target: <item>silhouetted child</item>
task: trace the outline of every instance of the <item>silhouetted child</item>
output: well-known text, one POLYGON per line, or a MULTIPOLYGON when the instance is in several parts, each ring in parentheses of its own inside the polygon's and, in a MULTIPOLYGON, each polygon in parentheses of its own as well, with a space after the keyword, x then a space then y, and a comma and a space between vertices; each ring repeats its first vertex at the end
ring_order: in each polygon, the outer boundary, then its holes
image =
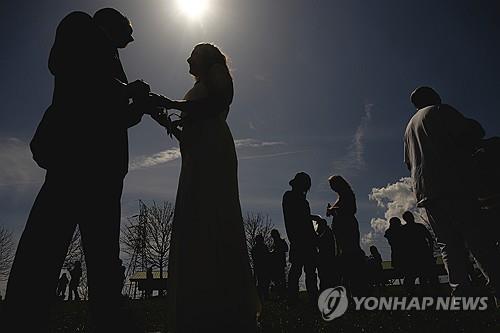
POLYGON ((82 274, 82 270, 81 263, 80 261, 76 261, 73 268, 69 271, 71 277, 71 281, 69 283, 69 293, 68 300, 79 300, 81 299, 78 291, 78 288, 82 274))
POLYGON ((336 256, 335 241, 333 233, 327 223, 327 221, 319 216, 315 219, 317 223, 318 247, 319 252, 318 259, 318 271, 320 283, 320 292, 328 288, 334 287, 340 284, 340 278, 338 272, 339 267, 336 262, 336 256))
POLYGON ((270 277, 270 253, 263 236, 260 234, 255 237, 255 244, 251 251, 254 271, 254 276, 258 292, 261 299, 263 300, 268 298, 269 291, 270 277))
POLYGON ((386 231, 384 236, 388 241, 391 248, 391 265, 397 272, 402 274, 404 270, 405 250, 405 241, 402 226, 401 220, 397 217, 392 217, 389 221, 389 227, 386 231))
POLYGON ((403 215, 406 224, 401 227, 404 233, 406 251, 405 264, 404 279, 404 285, 407 292, 411 294, 414 292, 415 280, 418 276, 421 285, 425 285, 436 284, 437 278, 434 271, 435 265, 435 259, 433 254, 434 244, 434 239, 428 229, 422 224, 416 223, 413 215, 410 211, 406 211, 403 215))
POLYGON ((382 258, 376 246, 372 245, 370 248, 370 255, 368 258, 368 265, 370 273, 370 279, 373 286, 382 286, 385 284, 383 278, 383 273, 382 258))
POLYGON ((69 280, 68 281, 67 274, 65 273, 63 273, 60 278, 59 278, 56 292, 57 296, 58 297, 64 300, 66 297, 66 291, 69 280))
POLYGON ((153 291, 153 281, 154 277, 152 269, 152 267, 148 267, 146 272, 145 291, 145 298, 148 299, 152 297, 153 291))
POLYGON ((277 293, 280 298, 285 296, 286 286, 286 277, 285 273, 286 261, 286 254, 289 249, 287 242, 283 239, 277 229, 273 229, 271 232, 271 237, 273 241, 272 248, 270 264, 271 280, 274 283, 277 293))
POLYGON ((126 274, 126 268, 123 264, 123 263, 122 259, 119 260, 120 264, 120 268, 121 284, 121 288, 122 292, 125 284, 126 274))

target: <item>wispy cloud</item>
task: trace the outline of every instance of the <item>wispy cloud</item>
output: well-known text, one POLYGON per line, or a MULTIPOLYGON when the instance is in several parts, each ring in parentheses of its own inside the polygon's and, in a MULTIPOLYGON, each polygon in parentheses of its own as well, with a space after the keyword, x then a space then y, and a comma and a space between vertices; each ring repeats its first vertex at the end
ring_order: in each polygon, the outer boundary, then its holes
POLYGON ((248 147, 253 148, 268 147, 281 145, 285 145, 287 143, 280 141, 260 141, 255 139, 249 138, 245 138, 247 139, 238 139, 233 142, 235 142, 235 146, 237 149, 240 148, 244 148, 248 147))
POLYGON ((358 126, 352 138, 351 144, 347 147, 347 154, 343 157, 333 162, 334 168, 338 172, 344 173, 347 171, 356 170, 360 170, 365 166, 364 153, 365 149, 364 144, 365 135, 369 124, 372 117, 372 111, 374 104, 370 103, 366 103, 364 107, 364 113, 358 126))
POLYGON ((290 151, 286 152, 272 153, 268 154, 254 155, 241 157, 238 159, 243 160, 258 159, 262 158, 266 158, 283 156, 295 154, 305 152, 305 150, 302 150, 298 151, 290 151))
POLYGON ((130 162, 129 169, 132 170, 136 170, 151 167, 169 162, 180 158, 181 156, 179 148, 172 148, 165 150, 150 156, 140 156, 134 159, 130 162))
MULTIPOLYGON (((136 170, 155 166, 179 159, 181 156, 179 148, 175 147, 156 153, 152 155, 135 157, 130 163, 129 168, 131 170, 136 170)), ((286 145, 286 143, 281 141, 261 141, 250 138, 238 139, 234 141, 236 149, 243 149, 250 148, 248 149, 265 148, 286 145)), ((291 152, 276 152, 265 154, 251 155, 240 157, 240 159, 251 159, 273 157, 287 155, 296 153, 298 152, 293 151, 291 152)))
POLYGON ((0 138, 0 186, 7 186, 31 184, 42 183, 44 171, 37 166, 33 160, 28 144, 17 138, 9 137, 11 138, 0 138))

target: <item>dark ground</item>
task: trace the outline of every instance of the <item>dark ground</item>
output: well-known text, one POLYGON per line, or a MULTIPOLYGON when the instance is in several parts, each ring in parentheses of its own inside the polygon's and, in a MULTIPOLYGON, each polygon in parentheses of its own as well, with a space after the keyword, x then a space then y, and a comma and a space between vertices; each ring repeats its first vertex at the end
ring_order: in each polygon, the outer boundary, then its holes
MULTIPOLYGON (((288 310, 285 302, 274 300, 265 302, 261 322, 261 332, 335 332, 352 333, 364 332, 368 333, 375 332, 391 333, 400 332, 444 333, 465 332, 477 333, 486 332, 500 332, 500 311, 491 307, 484 311, 389 311, 356 311, 351 308, 341 317, 329 322, 323 321, 317 311, 312 311, 307 301, 306 293, 302 293, 300 304, 296 308, 288 310)), ((167 332, 166 305, 166 298, 155 297, 148 300, 128 300, 131 315, 138 326, 144 328, 145 332, 167 332)), ((79 302, 60 302, 54 306, 52 319, 53 327, 53 332, 86 332, 87 322, 87 302, 81 301, 79 302)), ((385 295, 403 295, 398 287, 386 287, 378 294, 385 295)))

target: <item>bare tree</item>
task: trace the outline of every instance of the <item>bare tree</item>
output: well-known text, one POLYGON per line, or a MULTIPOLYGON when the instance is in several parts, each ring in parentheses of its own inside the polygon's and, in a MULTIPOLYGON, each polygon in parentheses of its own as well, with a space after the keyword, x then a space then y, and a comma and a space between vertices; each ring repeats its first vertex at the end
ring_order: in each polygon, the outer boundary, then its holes
MULTIPOLYGON (((256 243, 256 236, 260 234, 264 237, 265 242, 269 247, 272 243, 271 234, 271 230, 275 228, 269 215, 259 212, 247 212, 243 220, 248 251, 250 252, 256 243)), ((252 269, 253 267, 252 256, 250 254, 250 262, 252 269)))
POLYGON ((2 226, 0 226, 0 281, 4 281, 7 280, 10 270, 14 257, 14 252, 15 246, 11 232, 2 226))
POLYGON ((128 224, 122 228, 121 240, 123 252, 128 255, 131 266, 128 273, 134 272, 137 267, 144 271, 149 266, 153 266, 158 267, 160 274, 160 278, 163 278, 163 270, 168 264, 168 257, 170 246, 170 240, 174 211, 174 206, 169 202, 165 202, 161 205, 157 205, 154 201, 152 205, 148 206, 139 200, 140 209, 140 213, 130 218, 128 224))
POLYGON ((170 238, 172 230, 172 225, 174 212, 174 208, 172 204, 164 201, 162 206, 157 206, 154 201, 152 206, 147 207, 147 221, 146 225, 147 241, 146 253, 148 262, 152 265, 158 267, 160 272, 160 278, 163 278, 163 268, 168 264, 168 255, 170 247, 170 238))

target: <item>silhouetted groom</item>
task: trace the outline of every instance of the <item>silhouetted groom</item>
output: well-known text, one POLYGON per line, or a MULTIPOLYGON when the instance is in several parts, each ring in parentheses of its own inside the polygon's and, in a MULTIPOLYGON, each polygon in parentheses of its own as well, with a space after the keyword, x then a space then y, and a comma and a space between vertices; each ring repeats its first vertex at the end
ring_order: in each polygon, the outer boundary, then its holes
POLYGON ((106 8, 96 12, 93 18, 84 12, 74 12, 65 17, 57 28, 55 42, 50 53, 49 68, 55 78, 52 104, 44 115, 31 144, 34 160, 47 171, 45 181, 35 201, 20 241, 9 279, 6 296, 7 306, 11 319, 26 318, 13 323, 12 332, 47 332, 49 306, 53 299, 59 274, 70 241, 77 225, 81 232, 87 267, 90 305, 96 331, 116 331, 121 321, 117 319, 121 282, 119 251, 120 202, 124 177, 128 168, 128 148, 127 129, 141 121, 143 106, 137 105, 136 100, 147 97, 150 87, 141 80, 128 84, 117 51, 133 41, 131 24, 127 18, 114 9, 106 8), (31 283, 33 274, 37 274, 37 284, 31 283), (131 97, 135 103, 128 104, 131 97))

